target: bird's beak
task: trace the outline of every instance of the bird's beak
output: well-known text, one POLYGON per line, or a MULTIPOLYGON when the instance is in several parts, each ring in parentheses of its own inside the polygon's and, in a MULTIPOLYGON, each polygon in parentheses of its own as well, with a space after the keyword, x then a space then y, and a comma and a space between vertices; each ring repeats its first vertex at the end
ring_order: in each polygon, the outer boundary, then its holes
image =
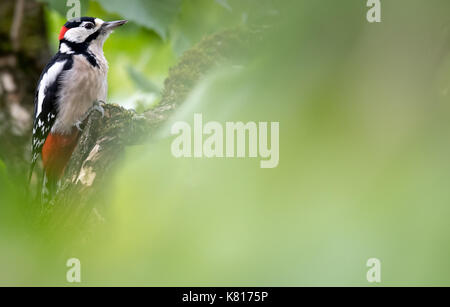
POLYGON ((101 26, 106 30, 112 30, 127 23, 129 21, 125 20, 120 20, 119 21, 103 22, 105 23, 101 26))

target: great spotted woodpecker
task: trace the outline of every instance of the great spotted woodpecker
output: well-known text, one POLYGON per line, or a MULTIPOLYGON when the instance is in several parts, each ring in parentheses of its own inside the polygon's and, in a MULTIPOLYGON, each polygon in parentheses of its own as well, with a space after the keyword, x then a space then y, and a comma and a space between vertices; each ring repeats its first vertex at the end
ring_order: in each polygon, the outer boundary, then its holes
POLYGON ((97 18, 84 17, 68 21, 62 28, 59 37, 59 50, 47 65, 42 73, 36 90, 34 119, 32 143, 32 156, 30 178, 40 154, 41 155, 44 169, 44 192, 49 193, 54 192, 57 183, 61 177, 77 143, 80 133, 80 124, 94 108, 104 112, 99 103, 106 101, 107 91, 107 79, 108 65, 103 52, 103 44, 115 28, 126 23, 125 20, 106 22, 97 18))

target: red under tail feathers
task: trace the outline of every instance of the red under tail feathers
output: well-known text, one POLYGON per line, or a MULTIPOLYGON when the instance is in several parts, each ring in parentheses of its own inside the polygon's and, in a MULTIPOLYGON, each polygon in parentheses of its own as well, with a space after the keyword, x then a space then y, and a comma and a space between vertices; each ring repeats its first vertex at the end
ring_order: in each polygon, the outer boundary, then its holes
POLYGON ((42 159, 45 172, 47 176, 50 180, 59 180, 62 176, 74 150, 77 144, 79 136, 78 130, 76 130, 69 135, 49 134, 46 140, 42 150, 42 159))

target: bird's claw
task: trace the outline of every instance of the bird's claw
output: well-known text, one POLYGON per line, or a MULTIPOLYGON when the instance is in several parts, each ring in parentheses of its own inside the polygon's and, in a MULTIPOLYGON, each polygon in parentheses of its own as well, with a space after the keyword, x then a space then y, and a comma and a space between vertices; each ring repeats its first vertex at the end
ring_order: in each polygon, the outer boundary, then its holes
POLYGON ((83 131, 82 127, 81 129, 82 121, 78 121, 75 123, 75 127, 81 132, 83 131))
POLYGON ((104 109, 101 105, 97 105, 93 107, 92 111, 96 110, 101 113, 102 118, 104 118, 105 114, 105 110, 104 109))
POLYGON ((107 104, 104 101, 100 100, 99 100, 95 102, 93 106, 91 111, 96 110, 101 113, 102 117, 103 119, 105 115, 105 109, 104 111, 103 105, 107 104))

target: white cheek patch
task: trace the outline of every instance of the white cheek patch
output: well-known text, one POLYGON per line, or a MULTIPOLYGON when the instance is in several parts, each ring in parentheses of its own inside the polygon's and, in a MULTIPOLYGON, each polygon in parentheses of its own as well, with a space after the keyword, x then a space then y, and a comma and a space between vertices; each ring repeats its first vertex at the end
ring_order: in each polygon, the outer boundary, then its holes
POLYGON ((44 75, 39 85, 38 98, 38 104, 37 109, 36 118, 39 116, 42 111, 42 106, 45 96, 45 92, 48 86, 55 82, 57 78, 63 69, 64 65, 65 65, 66 61, 60 61, 62 62, 57 62, 52 66, 49 69, 44 75))
POLYGON ((65 34, 64 38, 69 41, 72 42, 76 43, 80 43, 84 42, 89 35, 93 33, 82 27, 75 27, 77 28, 72 28, 68 30, 65 34))

